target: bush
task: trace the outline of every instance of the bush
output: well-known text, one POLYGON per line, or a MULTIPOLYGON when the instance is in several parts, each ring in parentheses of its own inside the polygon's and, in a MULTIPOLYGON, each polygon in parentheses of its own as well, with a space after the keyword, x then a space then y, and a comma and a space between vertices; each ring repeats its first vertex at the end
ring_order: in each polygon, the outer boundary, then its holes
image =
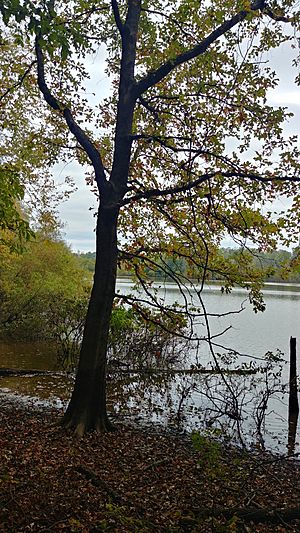
MULTIPOLYGON (((156 366, 167 366, 175 364, 179 359, 183 357, 185 344, 171 330, 165 329, 158 324, 162 319, 158 315, 154 316, 142 316, 139 311, 132 308, 128 309, 123 306, 118 306, 113 309, 110 328, 108 354, 108 360, 111 365, 116 366, 124 366, 138 370, 152 368, 156 366)), ((166 322, 161 325, 166 326, 166 322)))

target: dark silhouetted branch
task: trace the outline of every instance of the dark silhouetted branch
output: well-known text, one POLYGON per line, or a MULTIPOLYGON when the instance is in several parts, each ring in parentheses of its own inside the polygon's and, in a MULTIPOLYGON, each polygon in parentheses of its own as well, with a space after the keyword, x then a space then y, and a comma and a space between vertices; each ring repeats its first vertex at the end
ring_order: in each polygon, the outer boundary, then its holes
POLYGON ((45 100, 52 109, 61 113, 65 120, 71 132, 87 154, 94 168, 97 185, 100 192, 107 183, 100 153, 86 134, 76 122, 72 114, 70 109, 57 100, 57 99, 51 92, 45 80, 44 57, 42 49, 40 45, 38 37, 36 39, 35 47, 37 62, 38 85, 40 90, 43 95, 45 100))
POLYGON ((8 94, 18 87, 20 87, 23 83, 24 80, 31 70, 34 64, 35 65, 36 64, 36 60, 34 60, 20 77, 18 81, 16 82, 3 93, 0 97, 0 101, 4 99, 8 94))
POLYGON ((117 0, 111 0, 111 3, 115 20, 116 24, 121 36, 123 37, 124 33, 124 26, 121 19, 117 0))
POLYGON ((264 176, 259 174, 234 171, 229 172, 215 171, 215 172, 203 174, 196 179, 187 183, 173 187, 169 187, 165 189, 150 189, 136 194, 123 200, 122 205, 126 205, 133 201, 155 197, 171 196, 177 194, 184 193, 193 189, 205 182, 209 181, 209 180, 218 176, 228 178, 239 178, 252 181, 257 181, 263 183, 268 183, 277 181, 280 182, 300 182, 300 176, 282 176, 266 175, 264 176))
POLYGON ((264 0, 257 0, 250 5, 251 10, 243 10, 239 12, 231 18, 223 23, 197 45, 186 51, 178 55, 174 58, 170 59, 154 71, 150 72, 136 84, 136 89, 137 97, 162 80, 178 66, 195 58, 203 54, 209 47, 213 43, 220 37, 233 28, 239 23, 246 19, 250 12, 265 8, 264 7, 264 0))

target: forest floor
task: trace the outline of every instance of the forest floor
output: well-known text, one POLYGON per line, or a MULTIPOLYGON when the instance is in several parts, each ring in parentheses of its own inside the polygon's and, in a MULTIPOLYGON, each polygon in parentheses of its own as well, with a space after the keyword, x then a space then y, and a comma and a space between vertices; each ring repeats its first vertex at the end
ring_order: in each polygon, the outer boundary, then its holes
POLYGON ((0 403, 0 532, 103 532, 186 532, 300 532, 300 465, 295 461, 280 457, 242 451, 229 445, 225 446, 202 439, 200 449, 196 450, 190 438, 142 428, 119 424, 116 432, 102 435, 90 434, 80 440, 62 430, 57 423, 60 413, 56 410, 28 408, 2 397, 0 403))

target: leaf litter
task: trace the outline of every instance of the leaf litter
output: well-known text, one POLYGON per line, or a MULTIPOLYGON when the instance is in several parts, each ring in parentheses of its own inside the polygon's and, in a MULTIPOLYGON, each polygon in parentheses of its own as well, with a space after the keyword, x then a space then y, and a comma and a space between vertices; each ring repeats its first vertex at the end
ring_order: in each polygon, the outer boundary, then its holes
POLYGON ((116 432, 104 434, 92 433, 79 440, 59 426, 60 411, 56 409, 27 407, 2 397, 0 401, 0 531, 12 533, 27 532, 134 532, 138 533, 157 532, 267 532, 300 532, 300 466, 297 461, 281 457, 245 451, 229 445, 209 443, 196 450, 189 435, 170 434, 155 427, 145 429, 118 423, 116 432))

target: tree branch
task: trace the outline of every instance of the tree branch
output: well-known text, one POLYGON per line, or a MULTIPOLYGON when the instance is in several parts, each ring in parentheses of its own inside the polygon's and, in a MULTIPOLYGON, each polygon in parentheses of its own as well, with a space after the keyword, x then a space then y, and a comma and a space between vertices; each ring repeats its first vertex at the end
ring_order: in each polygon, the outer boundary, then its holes
MULTIPOLYGON (((148 111, 154 116, 155 120, 160 121, 158 112, 154 107, 150 105, 148 101, 147 101, 141 96, 140 95, 139 100, 140 104, 148 111)), ((133 139, 137 137, 136 136, 132 136, 133 139)))
POLYGON ((123 38, 124 32, 124 26, 121 19, 117 0, 111 0, 111 3, 115 20, 116 24, 122 38, 123 38))
POLYGON ((215 41, 224 34, 246 18, 250 12, 265 8, 264 7, 264 0, 256 0, 251 5, 251 10, 242 10, 231 18, 222 24, 198 44, 192 48, 178 55, 174 58, 169 60, 154 71, 149 73, 136 84, 136 94, 139 96, 150 88, 158 83, 177 67, 182 64, 203 54, 209 47, 215 41))
POLYGON ((212 510, 203 508, 195 512, 197 518, 194 520, 197 525, 199 520, 203 520, 205 517, 218 516, 223 515, 227 520, 234 516, 238 517, 240 520, 245 521, 269 523, 282 523, 282 519, 289 521, 300 519, 300 510, 298 507, 290 508, 268 508, 260 509, 247 507, 243 508, 219 508, 217 507, 212 510))
POLYGON ((87 154, 90 159, 95 171, 95 177, 99 191, 100 193, 107 184, 103 165, 100 153, 86 134, 75 121, 70 109, 60 102, 57 99, 51 92, 45 79, 44 58, 43 52, 39 43, 39 40, 37 36, 35 44, 35 49, 37 60, 37 65, 38 85, 40 90, 43 95, 45 100, 52 109, 59 112, 64 118, 70 131, 87 154))
POLYGON ((180 193, 185 192, 197 186, 215 176, 217 172, 209 174, 203 175, 193 182, 176 187, 170 187, 166 189, 150 189, 146 191, 138 193, 135 195, 130 197, 123 200, 122 205, 126 205, 130 202, 154 197, 158 197, 176 194, 180 193))
POLYGON ((180 22, 175 18, 171 16, 164 12, 157 10, 153 9, 149 9, 142 7, 142 11, 162 17, 166 18, 167 19, 178 27, 183 34, 190 38, 192 37, 192 34, 184 29, 183 24, 185 23, 180 22))
POLYGON ((284 22, 286 23, 293 22, 294 18, 292 17, 287 17, 283 15, 278 15, 274 13, 271 9, 266 7, 263 11, 264 15, 265 14, 274 20, 278 22, 284 22))
POLYGON ((228 172, 216 171, 215 172, 207 173, 200 176, 196 179, 187 183, 173 187, 169 187, 165 189, 150 189, 146 191, 138 193, 130 197, 123 200, 121 204, 123 206, 128 204, 133 201, 155 197, 159 197, 177 194, 187 192, 197 187, 203 183, 217 176, 221 176, 227 178, 237 178, 248 179, 251 181, 257 181, 263 183, 268 183, 276 181, 283 182, 300 182, 300 177, 294 176, 263 176, 258 174, 235 171, 228 172))
POLYGON ((4 99, 8 94, 16 88, 22 85, 24 80, 29 73, 34 64, 36 64, 36 60, 35 60, 31 62, 31 63, 22 75, 17 82, 16 82, 3 93, 0 97, 0 101, 4 99))

